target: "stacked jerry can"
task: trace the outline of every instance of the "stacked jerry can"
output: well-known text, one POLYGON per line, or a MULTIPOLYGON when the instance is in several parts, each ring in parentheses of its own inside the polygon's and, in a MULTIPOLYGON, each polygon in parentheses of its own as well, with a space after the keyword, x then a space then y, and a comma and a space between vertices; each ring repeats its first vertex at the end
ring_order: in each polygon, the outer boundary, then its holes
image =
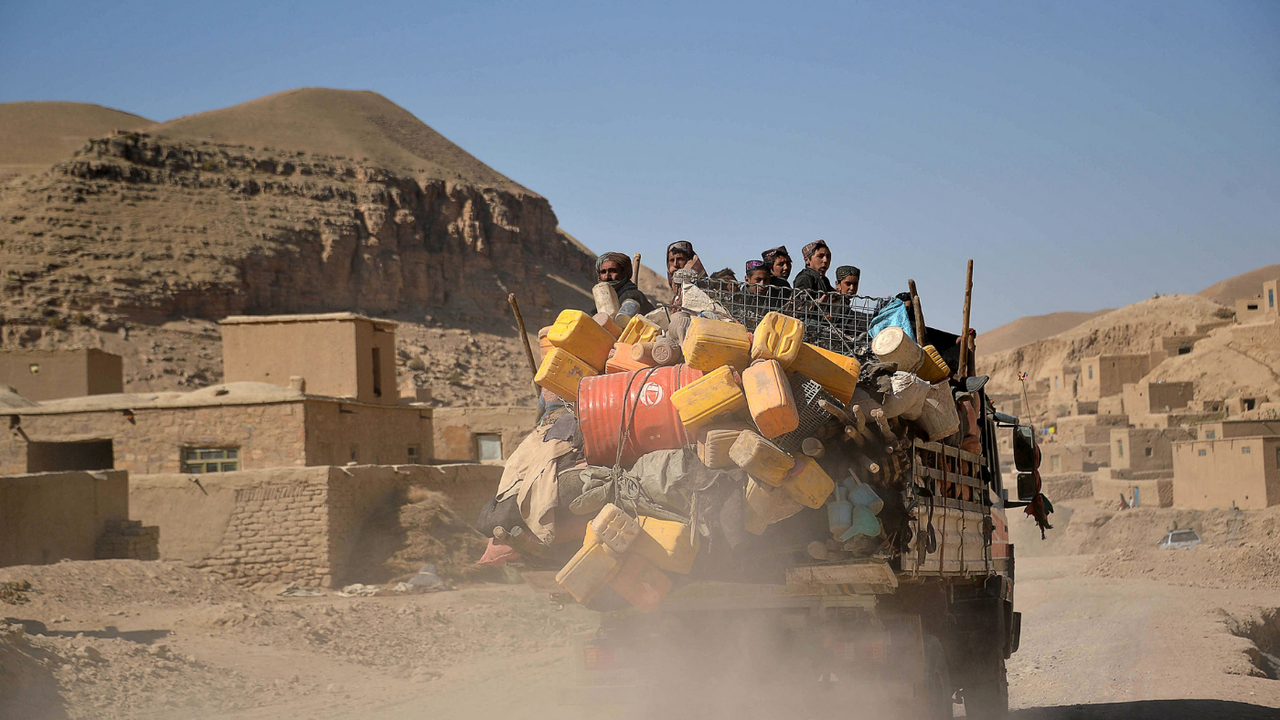
MULTIPOLYGON (((845 404, 852 399, 860 368, 858 361, 805 343, 803 323, 778 312, 767 313, 752 334, 741 324, 705 317, 671 318, 660 326, 644 316, 601 313, 594 316, 566 309, 545 333, 544 357, 535 381, 576 406, 586 462, 607 467, 628 467, 645 453, 691 447, 706 468, 740 468, 745 471, 744 528, 756 534, 806 508, 822 509, 832 497, 833 518, 845 518, 846 495, 811 456, 789 453, 773 441, 801 427, 801 413, 792 386, 792 375, 804 375, 845 404)), ((571 596, 586 604, 606 585, 641 611, 656 609, 672 586, 668 573, 689 574, 697 554, 697 541, 688 524, 646 516, 633 517, 610 503, 591 522, 581 548, 555 578, 571 596)), ((838 527, 846 533, 851 522, 838 527)))

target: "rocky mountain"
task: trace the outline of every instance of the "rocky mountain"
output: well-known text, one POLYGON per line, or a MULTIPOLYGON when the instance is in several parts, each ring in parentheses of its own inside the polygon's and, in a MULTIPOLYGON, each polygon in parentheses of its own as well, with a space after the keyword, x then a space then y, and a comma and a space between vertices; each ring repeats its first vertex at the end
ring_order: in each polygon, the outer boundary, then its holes
MULTIPOLYGON (((103 121, 114 130, 90 139, 45 168, 16 173, 0 185, 0 342, 5 346, 64 347, 93 344, 125 355, 129 390, 199 386, 219 379, 216 320, 227 315, 351 310, 400 320, 402 385, 431 387, 440 402, 495 404, 527 401, 529 374, 507 302, 508 292, 517 293, 531 335, 564 307, 590 307, 594 253, 561 229, 547 199, 496 172, 387 99, 371 92, 301 89, 159 124, 110 110, 103 121)), ((649 270, 641 270, 642 285, 661 281, 649 270)), ((9 106, 0 106, 0 117, 23 115, 9 106)))
POLYGON ((983 333, 976 338, 976 346, 984 356, 1019 347, 1064 332, 1100 315, 1112 311, 1107 309, 1091 312, 1060 312, 1042 315, 1025 316, 983 333))
POLYGON ((116 130, 132 130, 154 124, 150 119, 93 104, 64 102, 15 102, 0 104, 0 171, 0 184, 11 178, 45 171, 55 163, 65 159, 82 146, 91 138, 103 136, 116 130))

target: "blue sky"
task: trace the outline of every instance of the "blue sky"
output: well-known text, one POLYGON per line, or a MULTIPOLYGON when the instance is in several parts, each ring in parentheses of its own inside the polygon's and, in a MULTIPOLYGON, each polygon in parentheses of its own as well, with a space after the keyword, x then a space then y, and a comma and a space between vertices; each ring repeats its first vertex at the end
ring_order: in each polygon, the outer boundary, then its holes
POLYGON ((1025 314, 1119 306, 1159 293, 1189 292, 1280 258, 1280 2, 1092 2, 752 4, 466 3, 37 3, 0 0, 0 100, 66 100, 98 103, 161 120, 225 106, 301 85, 372 89, 390 98, 496 169, 549 198, 563 226, 594 250, 640 251, 653 267, 670 240, 690 239, 711 269, 740 266, 763 249, 783 242, 794 251, 819 236, 833 245, 836 263, 862 266, 864 293, 889 294, 917 279, 933 324, 959 326, 965 259, 976 259, 974 323, 981 331, 1025 314))

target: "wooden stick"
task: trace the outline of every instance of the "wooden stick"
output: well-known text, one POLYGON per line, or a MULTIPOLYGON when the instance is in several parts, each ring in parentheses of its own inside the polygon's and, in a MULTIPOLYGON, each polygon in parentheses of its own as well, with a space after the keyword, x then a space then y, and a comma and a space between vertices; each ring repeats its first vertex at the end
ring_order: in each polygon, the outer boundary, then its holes
POLYGON ((926 328, 922 309, 918 292, 914 279, 909 279, 908 282, 916 324, 916 342, 922 347, 928 343, 925 338, 926 332, 926 328))
POLYGON ((640 271, 641 257, 641 253, 635 253, 633 256, 633 275, 632 280, 638 284, 640 271))
MULTIPOLYGON (((517 324, 519 333, 522 340, 526 353, 527 360, 535 377, 538 371, 538 365, 533 354, 524 322, 521 312, 519 308, 517 299, 515 293, 509 293, 508 300, 513 311, 517 324)), ((540 397, 541 391, 535 383, 534 388, 536 397, 540 397)))
POLYGON ((968 372, 970 315, 973 283, 973 260, 969 259, 967 265, 967 271, 965 295, 963 309, 963 320, 961 337, 959 362, 954 375, 958 377, 968 372))

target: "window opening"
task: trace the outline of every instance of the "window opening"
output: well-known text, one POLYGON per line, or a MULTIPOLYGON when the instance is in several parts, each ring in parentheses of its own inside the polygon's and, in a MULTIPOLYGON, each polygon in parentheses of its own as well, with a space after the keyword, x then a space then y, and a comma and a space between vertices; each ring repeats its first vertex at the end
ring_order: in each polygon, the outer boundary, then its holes
POLYGON ((349 462, 354 463, 358 462, 359 456, 359 444, 351 444, 349 447, 349 462))
POLYGON ((1251 454, 1251 447, 1249 446, 1245 446, 1241 448, 1241 453, 1244 454, 1251 454))
POLYGON ((1149 447, 1145 448, 1145 457, 1149 457, 1148 458, 1153 456, 1153 449, 1149 447))
POLYGON ((1117 445, 1118 457, 1123 458, 1124 456, 1124 447, 1123 440, 1117 440, 1117 445))
POLYGON ((501 436, 497 434, 477 434, 476 437, 478 460, 484 461, 503 460, 502 449, 501 436))
POLYGON ((419 445, 410 445, 407 449, 408 464, 422 464, 421 449, 419 445))
POLYGON ((1207 451, 1201 448, 1198 452, 1198 456, 1203 457, 1207 455, 1207 451))
POLYGON ((1190 354, 1192 348, 1188 347, 1179 347, 1177 355, 1183 355, 1190 354))
POLYGON ((382 391, 381 358, 380 348, 374 347, 372 350, 372 358, 373 368, 372 372, 373 384, 373 393, 375 397, 382 397, 382 391))
POLYGON ((1205 435, 1205 439, 1212 440, 1216 438, 1216 431, 1212 430, 1208 430, 1205 435))
POLYGON ((1093 373, 1093 366, 1091 365, 1089 366, 1088 367, 1088 377, 1089 379, 1093 379, 1094 374, 1093 373))
POLYGON ((1248 310, 1255 311, 1260 307, 1256 304, 1248 304, 1247 307, 1248 310))
POLYGON ((1242 410, 1246 411, 1250 411, 1254 409, 1256 403, 1255 399, 1250 398, 1246 399, 1242 399, 1242 410))
POLYGON ((181 473, 197 474, 238 471, 240 467, 239 449, 232 447, 215 448, 201 447, 184 447, 181 452, 182 458, 181 473))

